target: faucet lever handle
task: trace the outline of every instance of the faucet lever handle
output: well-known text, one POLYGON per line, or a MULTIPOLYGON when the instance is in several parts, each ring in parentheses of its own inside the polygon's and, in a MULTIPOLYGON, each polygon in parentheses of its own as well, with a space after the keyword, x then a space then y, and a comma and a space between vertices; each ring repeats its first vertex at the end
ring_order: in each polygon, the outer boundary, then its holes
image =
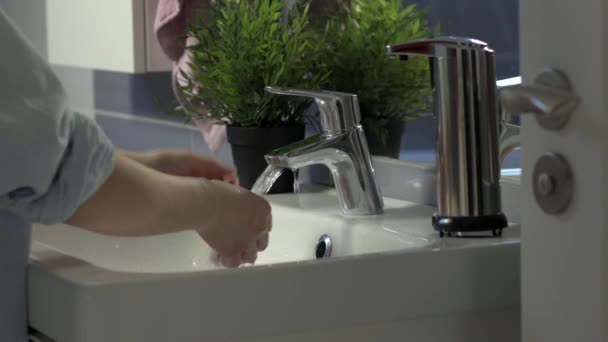
POLYGON ((332 133, 339 133, 353 128, 359 126, 361 118, 357 94, 355 94, 323 90, 317 91, 294 89, 276 86, 266 86, 265 89, 268 93, 283 95, 305 97, 313 98, 317 105, 321 115, 323 130, 332 133))

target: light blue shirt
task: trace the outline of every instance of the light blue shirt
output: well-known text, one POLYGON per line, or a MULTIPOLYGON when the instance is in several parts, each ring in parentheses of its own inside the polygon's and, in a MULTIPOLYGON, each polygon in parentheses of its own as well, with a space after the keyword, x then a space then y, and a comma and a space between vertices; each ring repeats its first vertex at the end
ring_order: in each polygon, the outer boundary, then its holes
POLYGON ((108 139, 92 119, 68 111, 65 92, 59 81, 47 63, 27 42, 0 8, 0 342, 20 342, 27 341, 26 305, 27 289, 26 279, 30 240, 31 223, 51 224, 66 221, 80 204, 93 194, 111 173, 113 149, 108 139))

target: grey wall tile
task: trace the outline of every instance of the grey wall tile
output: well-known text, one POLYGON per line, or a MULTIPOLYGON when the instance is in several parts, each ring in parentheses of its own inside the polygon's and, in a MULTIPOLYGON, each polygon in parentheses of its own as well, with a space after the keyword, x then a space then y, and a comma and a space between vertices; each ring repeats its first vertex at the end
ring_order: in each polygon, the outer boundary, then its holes
POLYGON ((95 109, 138 115, 176 122, 183 121, 183 118, 172 116, 168 114, 168 109, 176 106, 177 102, 173 94, 171 83, 171 73, 167 72, 159 72, 139 74, 129 74, 116 72, 102 71, 94 71, 95 109))
MULTIPOLYGON (((125 149, 135 151, 144 151, 156 149, 170 149, 189 150, 204 154, 211 154, 198 131, 184 127, 183 128, 136 120, 119 118, 98 114, 95 119, 102 127, 108 136, 117 148, 125 149)), ((230 149, 228 145, 224 145, 215 155, 220 159, 231 164, 232 160, 230 149)))

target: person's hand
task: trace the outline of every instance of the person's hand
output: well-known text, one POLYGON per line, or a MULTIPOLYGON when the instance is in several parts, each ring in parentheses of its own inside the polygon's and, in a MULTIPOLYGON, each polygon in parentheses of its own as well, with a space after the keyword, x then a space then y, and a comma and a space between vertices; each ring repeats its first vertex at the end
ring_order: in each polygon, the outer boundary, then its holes
POLYGON ((203 178, 211 180, 220 180, 232 184, 239 185, 235 168, 220 161, 213 157, 207 156, 203 156, 187 151, 163 150, 156 150, 148 152, 122 152, 127 156, 157 171, 176 176, 203 178))
POLYGON ((241 264, 255 262, 258 252, 264 250, 268 244, 268 234, 272 225, 270 205, 265 199, 237 186, 222 181, 199 178, 174 176, 156 171, 118 152, 114 157, 114 166, 112 174, 92 196, 79 206, 73 215, 66 221, 69 224, 102 234, 117 236, 146 236, 194 229, 217 252, 220 262, 227 267, 237 267, 241 264))
POLYGON ((200 221, 205 223, 198 231, 201 236, 217 253, 219 261, 226 267, 237 267, 244 263, 254 263, 257 258, 257 253, 266 249, 269 242, 269 233, 272 227, 271 207, 265 199, 245 189, 219 181, 200 180, 201 200, 209 206, 205 211, 212 214, 200 221))

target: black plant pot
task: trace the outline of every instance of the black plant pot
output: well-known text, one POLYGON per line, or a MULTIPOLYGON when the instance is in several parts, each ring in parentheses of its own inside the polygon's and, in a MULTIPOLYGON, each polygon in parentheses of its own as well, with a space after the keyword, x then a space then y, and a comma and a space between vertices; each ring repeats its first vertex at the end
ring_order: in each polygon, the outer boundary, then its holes
MULTIPOLYGON (((228 141, 231 145, 233 160, 237 169, 239 181, 241 186, 247 189, 251 189, 259 176, 263 172, 267 166, 264 156, 275 149, 303 139, 305 135, 305 126, 290 126, 271 128, 246 128, 230 126, 227 127, 227 137, 228 141)), ((293 191, 293 176, 291 172, 285 172, 275 183, 269 193, 287 193, 293 191)))
POLYGON ((369 130, 365 130, 366 137, 371 154, 377 156, 385 156, 398 159, 400 155, 402 138, 405 130, 405 122, 401 121, 393 121, 386 126, 388 130, 385 144, 383 144, 381 137, 373 133, 369 130))

